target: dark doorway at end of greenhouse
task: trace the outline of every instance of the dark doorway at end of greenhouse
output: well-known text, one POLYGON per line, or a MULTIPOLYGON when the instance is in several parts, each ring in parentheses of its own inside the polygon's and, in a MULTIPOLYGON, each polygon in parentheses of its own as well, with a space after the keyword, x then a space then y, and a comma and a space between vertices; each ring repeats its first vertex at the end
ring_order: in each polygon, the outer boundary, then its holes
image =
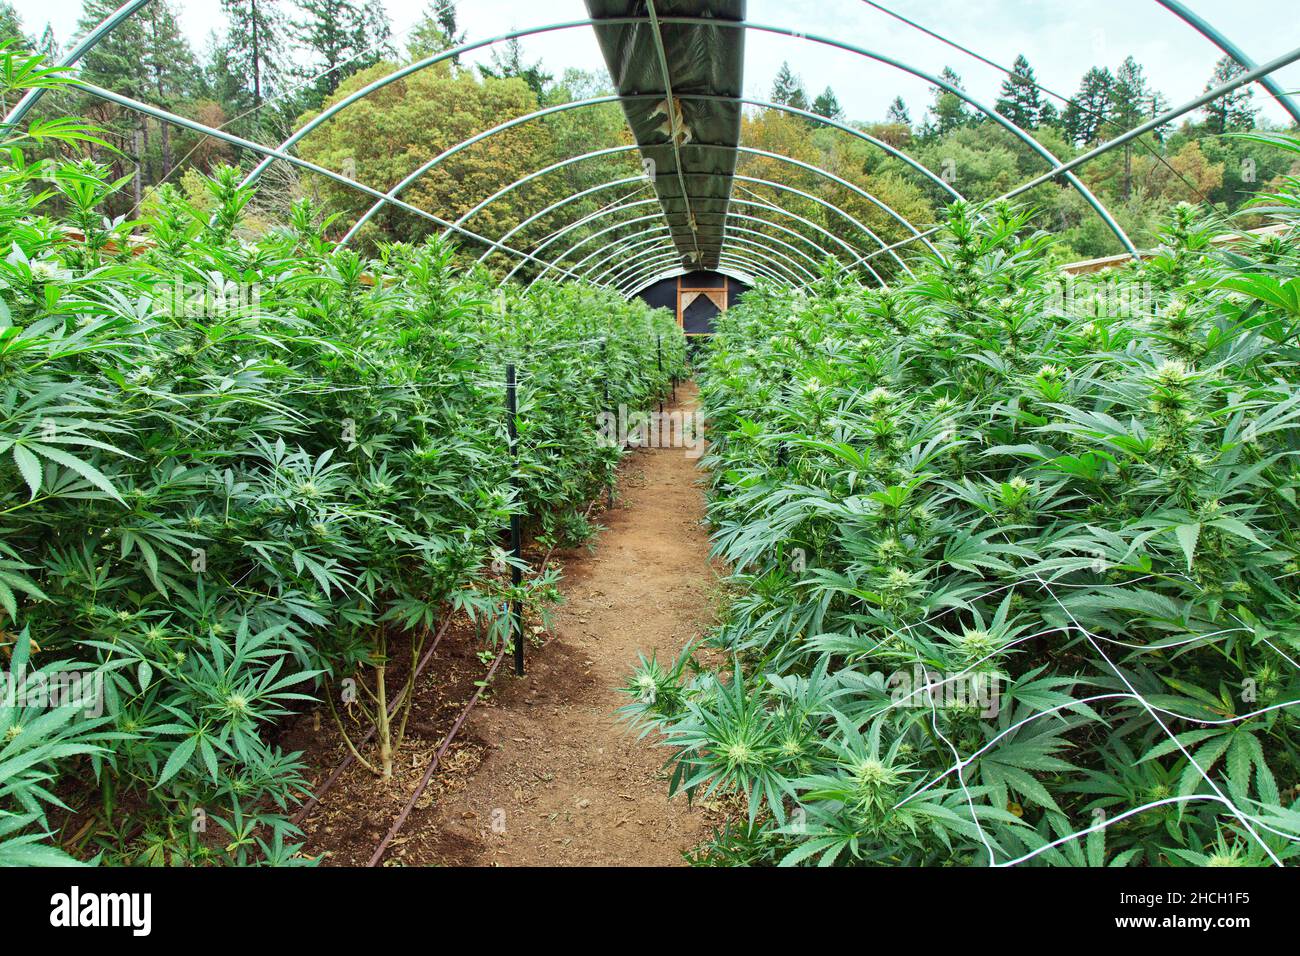
POLYGON ((680 276, 661 280, 640 291, 637 296, 652 307, 668 309, 674 313, 679 324, 688 336, 710 335, 713 331, 715 318, 722 312, 734 306, 740 297, 750 287, 735 279, 714 271, 697 271, 680 276))

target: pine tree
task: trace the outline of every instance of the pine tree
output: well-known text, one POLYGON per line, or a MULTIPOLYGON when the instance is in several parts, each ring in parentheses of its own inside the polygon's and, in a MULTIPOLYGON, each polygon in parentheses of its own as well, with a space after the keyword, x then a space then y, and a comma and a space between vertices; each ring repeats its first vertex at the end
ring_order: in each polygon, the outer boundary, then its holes
MULTIPOLYGON (((1157 113, 1163 100, 1163 96, 1151 88, 1145 76, 1144 69, 1129 55, 1116 73, 1111 98, 1113 113, 1112 120, 1117 132, 1131 130, 1157 113)), ((1122 194, 1126 202, 1130 197, 1132 189, 1132 141, 1124 143, 1124 166, 1122 194)))
POLYGON ((60 57, 60 48, 51 25, 47 23, 35 50, 46 58, 46 62, 54 62, 60 57))
MULTIPOLYGON (((464 44, 466 39, 465 33, 459 30, 455 0, 435 0, 427 8, 410 32, 407 47, 409 56, 414 60, 422 59, 464 44)), ((458 66, 460 57, 456 54, 451 61, 458 66)))
POLYGON ((906 104, 901 96, 896 96, 889 106, 886 115, 886 122, 892 124, 903 125, 910 128, 912 122, 906 104))
POLYGON ((490 66, 478 65, 479 73, 486 78, 490 77, 499 79, 514 78, 522 78, 533 91, 539 101, 544 98, 546 85, 553 79, 552 75, 543 71, 541 60, 531 64, 524 64, 521 44, 517 36, 506 43, 504 53, 494 48, 490 66))
POLYGON ((24 32, 21 18, 10 2, 0 2, 0 43, 14 41, 11 46, 29 50, 33 45, 31 38, 24 32))
POLYGON ((298 0, 307 19, 298 24, 304 45, 316 55, 310 71, 317 76, 316 89, 320 99, 333 93, 342 81, 352 74, 373 64, 391 51, 388 41, 391 35, 391 25, 382 4, 359 5, 351 0, 298 0))
MULTIPOLYGON (((1248 83, 1204 106, 1207 128, 1211 133, 1222 134, 1231 131, 1253 129, 1256 124, 1257 109, 1253 103, 1253 87, 1248 83)), ((1214 71, 1205 88, 1207 92, 1232 80, 1246 72, 1246 68, 1226 54, 1217 61, 1214 71)))
MULTIPOLYGON (((965 101, 954 93, 942 87, 933 87, 934 101, 930 109, 932 121, 928 119, 923 131, 926 136, 944 135, 967 124, 970 118, 965 101)), ((950 67, 945 66, 939 77, 953 88, 964 91, 960 76, 950 67)))
POLYGON ((285 41, 287 22, 280 0, 220 0, 228 21, 225 58, 233 76, 241 79, 251 95, 252 108, 258 109, 273 92, 283 73, 286 58, 285 41))
POLYGON ((1033 70, 1024 54, 1016 56, 1011 74, 1003 81, 1000 98, 995 103, 995 110, 1022 129, 1031 130, 1038 127, 1043 106, 1033 70))
POLYGON ((1142 67, 1129 55, 1116 73, 1111 91, 1112 119, 1121 131, 1127 131, 1149 118, 1158 96, 1150 87, 1142 67))
MULTIPOLYGON (((144 28, 144 57, 138 66, 147 79, 150 94, 155 103, 170 110, 183 100, 193 95, 196 89, 197 63, 188 41, 183 34, 174 9, 168 0, 155 0, 138 13, 144 28)), ((165 178, 170 172, 173 164, 170 123, 159 123, 160 151, 160 177, 165 178)))
POLYGON ((826 118, 838 121, 844 119, 844 112, 832 88, 828 86, 813 102, 811 111, 826 118))
POLYGON ((230 54, 230 47, 213 31, 208 38, 203 57, 202 87, 200 95, 223 105, 226 109, 238 113, 249 108, 250 98, 244 77, 239 75, 230 54))
POLYGON ((1062 126, 1068 138, 1078 145, 1090 145, 1099 141, 1106 125, 1111 119, 1114 107, 1113 94, 1115 78, 1107 68, 1092 67, 1083 75, 1078 92, 1062 112, 1062 126))
POLYGON ((788 62, 783 62, 774 81, 771 96, 771 102, 806 111, 809 109, 809 100, 801 80, 792 70, 788 62))
MULTIPOLYGON (((148 20, 142 16, 134 16, 124 21, 90 50, 81 61, 81 74, 87 81, 138 100, 148 100, 153 93, 150 75, 140 67, 149 60, 148 20)), ((148 142, 148 120, 143 114, 107 106, 94 97, 86 96, 80 110, 93 117, 108 134, 107 138, 120 152, 111 160, 116 176, 133 173, 133 194, 137 205, 143 196, 144 172, 148 142)), ((78 35, 85 35, 119 7, 118 0, 86 0, 78 26, 78 35)))

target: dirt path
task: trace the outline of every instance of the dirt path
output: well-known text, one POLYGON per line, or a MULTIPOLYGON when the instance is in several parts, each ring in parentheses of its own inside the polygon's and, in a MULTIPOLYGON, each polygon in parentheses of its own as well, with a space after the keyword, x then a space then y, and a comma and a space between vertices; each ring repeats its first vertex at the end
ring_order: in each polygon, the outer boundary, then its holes
MULTIPOLYGON (((640 652, 669 659, 710 625, 716 610, 716 579, 710 566, 696 461, 679 448, 631 453, 622 468, 618 506, 597 516, 604 529, 593 548, 564 554, 563 604, 556 610, 553 629, 543 648, 531 648, 526 678, 498 677, 491 703, 472 712, 464 737, 483 744, 479 765, 439 794, 427 811, 412 815, 402 864, 539 865, 681 865, 683 852, 701 841, 720 818, 709 808, 689 807, 681 796, 669 801, 661 768, 667 751, 635 736, 612 713, 627 700, 619 691, 640 652)), ((679 407, 694 408, 694 386, 678 387, 679 407)))

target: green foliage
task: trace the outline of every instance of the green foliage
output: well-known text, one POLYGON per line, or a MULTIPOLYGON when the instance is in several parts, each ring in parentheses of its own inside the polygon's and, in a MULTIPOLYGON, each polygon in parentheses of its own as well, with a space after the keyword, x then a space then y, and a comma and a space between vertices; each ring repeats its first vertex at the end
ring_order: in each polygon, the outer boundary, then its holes
POLYGON ((1300 701, 1300 535, 1300 400, 1295 187, 1277 197, 1288 232, 1278 240, 1250 239, 1223 252, 1211 241, 1221 229, 1183 204, 1163 229, 1161 253, 1139 268, 1070 281, 1052 273, 1049 237, 1026 229, 1026 211, 956 205, 915 281, 869 292, 831 272, 806 294, 759 287, 719 320, 701 375, 709 431, 714 553, 732 564, 739 593, 702 655, 692 649, 671 666, 645 661, 629 682, 626 714, 669 746, 673 790, 743 799, 747 808, 696 855, 696 862, 948 865, 1246 865, 1295 860, 1300 853, 1300 755, 1295 746, 1300 701))
MULTIPOLYGON (((502 531, 512 513, 522 513, 535 533, 577 538, 591 531, 577 512, 608 482, 621 451, 600 440, 598 414, 608 405, 646 406, 681 372, 685 343, 670 316, 583 286, 498 287, 484 271, 458 272, 451 243, 390 244, 372 261, 325 241, 321 219, 306 202, 295 207, 290 225, 244 240, 242 217, 253 197, 229 167, 204 182, 210 201, 200 210, 168 186, 141 223, 106 220, 100 210, 126 183, 91 161, 28 164, 15 141, 0 180, 0 500, 0 650, 20 671, 85 671, 102 675, 103 716, 0 706, 0 862, 53 861, 46 809, 64 799, 85 829, 68 847, 78 856, 145 864, 302 863, 288 810, 308 792, 300 757, 275 744, 274 724, 351 677, 362 690, 361 711, 383 712, 384 676, 398 645, 414 647, 453 610, 487 622, 486 641, 505 638, 499 607, 510 596, 535 607, 552 596, 555 574, 527 580, 514 594, 501 564, 502 531), (508 454, 504 402, 506 363, 519 367, 518 464, 508 454), (664 370, 645 360, 660 335, 665 344, 664 370)), ((391 753, 401 742, 401 724, 386 736, 391 753)), ((409 707, 409 686, 391 699, 409 707)))

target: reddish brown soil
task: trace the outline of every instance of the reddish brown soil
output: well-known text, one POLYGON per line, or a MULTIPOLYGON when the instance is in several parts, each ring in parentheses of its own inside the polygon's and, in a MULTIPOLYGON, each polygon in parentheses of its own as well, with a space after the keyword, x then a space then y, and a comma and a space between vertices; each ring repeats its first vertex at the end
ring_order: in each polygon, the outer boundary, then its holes
MULTIPOLYGON (((717 578, 709 561, 696 462, 679 449, 640 450, 628 456, 620 473, 618 504, 594 517, 605 527, 589 548, 561 553, 564 600, 541 647, 530 646, 527 677, 516 679, 505 665, 456 738, 429 788, 384 858, 387 865, 675 865, 721 821, 721 811, 709 805, 690 807, 681 795, 669 801, 662 767, 667 751, 630 731, 613 713, 628 699, 619 692, 640 652, 669 660, 710 626, 716 612, 717 578)), ((394 779, 385 784, 357 765, 350 769, 305 823, 309 854, 325 853, 328 864, 363 865, 393 821, 484 672, 472 628, 452 628, 421 680, 409 740, 400 753, 394 779)), ((344 752, 327 722, 320 733, 310 716, 287 735, 286 746, 309 746, 322 780, 344 752)), ((693 387, 678 388, 682 408, 693 408, 693 387)))

